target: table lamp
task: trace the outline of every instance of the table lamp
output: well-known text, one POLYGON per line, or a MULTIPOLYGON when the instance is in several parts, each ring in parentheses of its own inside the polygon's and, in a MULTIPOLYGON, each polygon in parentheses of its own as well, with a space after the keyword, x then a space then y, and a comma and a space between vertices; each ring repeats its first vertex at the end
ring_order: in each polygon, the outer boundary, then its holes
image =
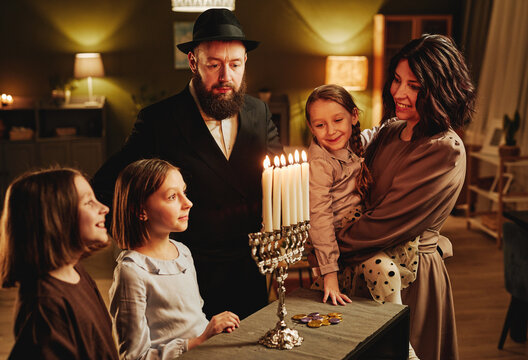
POLYGON ((326 60, 326 75, 325 84, 335 84, 343 86, 347 91, 362 91, 367 88, 368 78, 368 60, 366 56, 328 56, 326 60))
POLYGON ((172 7, 172 11, 177 12, 202 12, 211 8, 226 8, 232 11, 236 10, 235 9, 235 0, 171 0, 172 7))
POLYGON ((102 61, 100 53, 77 53, 75 57, 74 70, 74 78, 87 78, 88 86, 88 100, 84 105, 97 105, 98 103, 95 98, 93 94, 93 88, 92 77, 100 77, 104 76, 104 70, 102 61))

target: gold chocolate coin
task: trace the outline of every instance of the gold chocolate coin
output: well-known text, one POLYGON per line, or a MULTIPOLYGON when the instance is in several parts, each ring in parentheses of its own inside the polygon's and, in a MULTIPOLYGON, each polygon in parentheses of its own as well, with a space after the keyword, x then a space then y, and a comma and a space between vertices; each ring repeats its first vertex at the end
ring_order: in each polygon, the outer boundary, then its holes
POLYGON ((330 317, 342 317, 342 313, 334 312, 330 313, 327 315, 330 317))
POLYGON ((328 319, 323 319, 321 325, 323 326, 327 326, 331 324, 328 319))
POLYGON ((295 320, 299 320, 307 316, 304 314, 298 314, 291 317, 293 318, 291 319, 295 320))
POLYGON ((310 327, 315 328, 321 327, 322 325, 322 320, 312 320, 306 324, 310 327))

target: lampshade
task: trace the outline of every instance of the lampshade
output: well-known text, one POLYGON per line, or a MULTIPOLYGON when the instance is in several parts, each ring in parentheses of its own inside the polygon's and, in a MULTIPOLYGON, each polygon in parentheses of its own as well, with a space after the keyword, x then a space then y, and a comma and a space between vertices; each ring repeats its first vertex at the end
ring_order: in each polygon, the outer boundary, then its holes
POLYGON ((234 12, 235 6, 235 0, 172 0, 172 11, 177 12, 202 12, 208 9, 213 8, 226 8, 234 12))
POLYGON ((326 62, 326 75, 325 84, 335 84, 343 86, 346 89, 350 91, 361 91, 367 89, 368 77, 368 60, 366 56, 328 56, 326 62))
POLYGON ((77 78, 96 77, 100 77, 104 76, 104 70, 102 61, 101 57, 99 53, 78 53, 75 58, 74 69, 74 77, 77 78))

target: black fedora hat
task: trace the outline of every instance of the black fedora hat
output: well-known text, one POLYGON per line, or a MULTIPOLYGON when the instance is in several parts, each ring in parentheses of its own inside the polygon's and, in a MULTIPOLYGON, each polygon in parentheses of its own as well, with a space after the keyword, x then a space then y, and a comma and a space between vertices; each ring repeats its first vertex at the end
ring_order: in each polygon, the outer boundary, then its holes
POLYGON ((259 45, 259 41, 247 40, 243 31, 240 23, 233 13, 229 10, 224 8, 215 8, 204 11, 196 20, 193 29, 193 41, 182 43, 177 45, 179 50, 186 54, 192 51, 200 43, 206 41, 233 41, 237 40, 242 42, 248 51, 255 49, 259 45))

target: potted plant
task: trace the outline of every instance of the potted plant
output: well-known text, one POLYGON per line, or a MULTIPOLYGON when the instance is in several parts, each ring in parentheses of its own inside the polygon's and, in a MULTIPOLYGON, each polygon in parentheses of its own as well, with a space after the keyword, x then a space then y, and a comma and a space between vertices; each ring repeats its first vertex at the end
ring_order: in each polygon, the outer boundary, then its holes
POLYGON ((136 111, 133 115, 137 115, 137 111, 138 112, 145 107, 158 101, 166 96, 167 92, 164 90, 156 91, 150 90, 148 85, 144 84, 139 88, 139 94, 131 94, 131 98, 134 104, 136 111))
POLYGON ((520 148, 516 144, 515 135, 518 130, 520 126, 520 115, 517 109, 512 120, 507 114, 504 115, 503 124, 503 129, 505 136, 505 144, 499 147, 499 153, 501 157, 514 156, 518 156, 520 153, 520 148))

